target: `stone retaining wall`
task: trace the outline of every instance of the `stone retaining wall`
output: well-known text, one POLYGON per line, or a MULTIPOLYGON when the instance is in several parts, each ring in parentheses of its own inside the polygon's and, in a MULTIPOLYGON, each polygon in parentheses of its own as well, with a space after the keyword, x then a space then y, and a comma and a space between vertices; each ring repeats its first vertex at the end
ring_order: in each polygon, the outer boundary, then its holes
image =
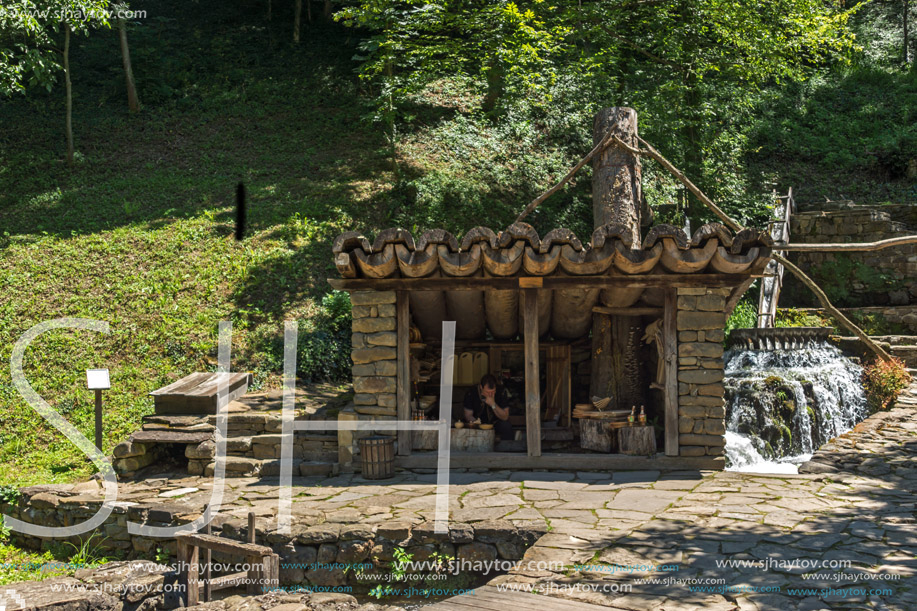
POLYGON ((680 456, 723 456, 725 443, 724 370, 723 352, 724 329, 726 321, 725 306, 730 289, 680 288, 677 294, 679 440, 680 456))
MULTIPOLYGON (((872 242, 915 233, 911 228, 917 219, 911 206, 883 206, 879 208, 852 207, 828 212, 804 212, 791 217, 791 243, 831 243, 872 242)), ((839 279, 839 281, 850 280, 845 286, 853 298, 864 304, 885 305, 904 305, 917 303, 917 244, 872 252, 836 253, 791 253, 791 259, 805 271, 842 257, 847 257, 856 264, 867 267, 871 277, 878 279, 880 273, 890 279, 889 287, 877 288, 874 282, 871 287, 861 278, 839 279)), ((797 281, 789 276, 787 280, 791 289, 797 281)), ((850 305, 858 305, 856 300, 850 305)))
MULTIPOLYGON (((268 523, 259 517, 256 528, 257 543, 270 546, 281 558, 280 584, 287 585, 308 583, 315 586, 354 585, 361 583, 355 571, 338 566, 311 566, 315 564, 332 565, 373 564, 373 571, 387 571, 396 546, 413 555, 413 562, 424 562, 436 553, 471 562, 521 559, 527 549, 543 534, 543 530, 518 528, 506 519, 468 523, 449 522, 449 533, 436 534, 432 521, 413 526, 409 521, 373 521, 371 515, 358 524, 324 523, 313 525, 294 524, 290 535, 278 533, 276 529, 262 529, 268 523), (284 566, 287 562, 301 566, 284 566)), ((175 557, 175 539, 157 539, 130 535, 127 529, 128 521, 154 526, 174 526, 187 523, 198 517, 180 505, 154 504, 118 501, 112 514, 97 531, 103 538, 94 540, 104 551, 117 551, 128 557, 150 557, 161 550, 175 557)), ((50 485, 23 489, 19 505, 0 504, 0 511, 28 522, 50 526, 61 526, 85 521, 97 511, 100 501, 76 494, 64 495, 50 485)), ((247 523, 241 519, 218 514, 212 524, 214 534, 247 542, 247 523)), ((37 550, 50 549, 52 540, 13 533, 14 542, 26 548, 37 550)), ((214 561, 245 562, 239 558, 225 558, 215 553, 214 561)), ((78 538, 71 538, 72 543, 79 545, 78 538)))

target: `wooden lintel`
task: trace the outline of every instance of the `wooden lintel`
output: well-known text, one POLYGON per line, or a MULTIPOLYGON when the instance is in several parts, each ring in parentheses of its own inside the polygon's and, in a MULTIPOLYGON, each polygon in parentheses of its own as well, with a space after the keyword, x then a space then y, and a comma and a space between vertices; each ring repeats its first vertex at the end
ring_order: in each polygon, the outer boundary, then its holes
POLYGON ((518 284, 520 288, 542 288, 544 278, 537 276, 524 276, 518 278, 518 284))
MULTIPOLYGON (((690 288, 694 287, 725 288, 737 286, 751 278, 758 278, 762 275, 704 273, 700 274, 666 274, 595 276, 551 276, 541 277, 543 289, 548 290, 587 288, 690 288)), ((518 290, 521 277, 426 277, 422 278, 371 278, 349 279, 331 278, 327 281, 334 289, 348 291, 369 290, 450 291, 495 289, 500 290, 518 290)))
POLYGON ((239 556, 251 556, 260 557, 272 555, 274 552, 272 548, 260 545, 235 541, 223 538, 213 535, 209 535, 198 533, 179 533, 178 539, 188 546, 196 548, 203 548, 230 555, 239 556))
POLYGON ((595 313, 610 315, 631 316, 662 316, 665 309, 654 307, 612 307, 596 306, 591 310, 595 313))

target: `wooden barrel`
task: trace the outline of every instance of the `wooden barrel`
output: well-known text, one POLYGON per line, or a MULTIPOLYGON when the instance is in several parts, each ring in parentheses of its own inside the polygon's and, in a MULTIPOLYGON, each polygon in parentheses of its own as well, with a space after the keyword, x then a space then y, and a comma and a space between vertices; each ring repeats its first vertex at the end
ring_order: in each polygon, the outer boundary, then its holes
POLYGON ((362 467, 362 477, 366 479, 385 479, 394 477, 394 438, 386 436, 372 436, 359 439, 362 467))

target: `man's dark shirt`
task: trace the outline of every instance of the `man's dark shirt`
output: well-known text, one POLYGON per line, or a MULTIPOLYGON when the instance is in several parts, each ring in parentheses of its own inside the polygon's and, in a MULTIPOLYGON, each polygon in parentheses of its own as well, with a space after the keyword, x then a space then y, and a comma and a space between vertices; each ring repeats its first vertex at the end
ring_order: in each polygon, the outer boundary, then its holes
MULTIPOLYGON (((479 393, 479 387, 475 386, 466 393, 464 400, 464 409, 473 412, 472 420, 476 419, 480 419, 482 423, 494 424, 499 421, 491 408, 485 402, 479 393)), ((502 386, 498 386, 494 399, 495 404, 501 408, 508 409, 509 406, 507 397, 502 386)))

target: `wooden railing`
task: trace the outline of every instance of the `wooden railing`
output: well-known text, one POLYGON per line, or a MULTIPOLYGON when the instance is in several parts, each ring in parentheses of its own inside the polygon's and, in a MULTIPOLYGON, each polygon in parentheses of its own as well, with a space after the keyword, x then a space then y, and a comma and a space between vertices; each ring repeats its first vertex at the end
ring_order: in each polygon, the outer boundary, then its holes
POLYGON ((207 533, 180 533, 177 538, 180 581, 185 587, 185 606, 192 606, 200 603, 201 587, 204 591, 203 602, 211 602, 213 591, 245 585, 248 595, 258 595, 277 588, 279 584, 279 555, 275 554, 271 548, 255 544, 255 513, 248 513, 248 544, 215 536, 209 533, 210 527, 208 523, 207 533), (235 557, 242 557, 250 569, 245 571, 214 578, 211 573, 211 556, 213 551, 235 557), (204 550, 203 562, 200 556, 200 550, 204 550), (199 574, 202 565, 203 575, 199 574))
MULTIPOLYGON (((771 328, 775 326, 775 318, 780 292, 782 288, 784 266, 772 260, 768 264, 765 270, 759 297, 757 328, 771 328)), ((776 218, 769 223, 769 229, 774 241, 774 252, 780 252, 779 246, 788 244, 790 235, 790 218, 792 213, 797 210, 793 196, 792 187, 790 187, 786 196, 780 196, 776 197, 778 204, 775 208, 776 218)))

